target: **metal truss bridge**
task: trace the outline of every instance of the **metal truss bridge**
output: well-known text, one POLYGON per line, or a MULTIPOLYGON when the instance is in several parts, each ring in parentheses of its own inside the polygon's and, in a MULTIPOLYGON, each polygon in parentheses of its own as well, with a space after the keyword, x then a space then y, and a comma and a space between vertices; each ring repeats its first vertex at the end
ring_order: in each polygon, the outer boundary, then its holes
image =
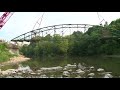
MULTIPOLYGON (((25 41, 30 42, 34 39, 32 38, 38 37, 36 36, 44 37, 49 34, 52 36, 56 34, 58 34, 62 36, 69 35, 70 35, 75 31, 79 31, 86 32, 88 29, 89 28, 95 25, 83 24, 59 24, 61 25, 57 25, 49 26, 45 27, 34 30, 28 32, 18 36, 12 39, 11 41, 17 42, 21 42, 25 41)), ((37 39, 36 40, 37 42, 37 39)))

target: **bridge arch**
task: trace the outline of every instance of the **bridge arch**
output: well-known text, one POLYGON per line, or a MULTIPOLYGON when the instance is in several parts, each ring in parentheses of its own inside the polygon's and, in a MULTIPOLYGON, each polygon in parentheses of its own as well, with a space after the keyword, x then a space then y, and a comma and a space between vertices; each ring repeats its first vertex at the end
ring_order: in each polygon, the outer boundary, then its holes
POLYGON ((69 34, 68 35, 72 34, 72 32, 77 31, 81 31, 86 32, 88 29, 89 28, 93 26, 94 26, 96 25, 84 24, 61 24, 57 25, 49 26, 41 28, 27 32, 12 39, 11 41, 17 42, 21 42, 25 41, 30 42, 33 40, 31 39, 37 36, 39 36, 43 37, 49 34, 51 35, 58 34, 63 35, 61 36, 69 34))

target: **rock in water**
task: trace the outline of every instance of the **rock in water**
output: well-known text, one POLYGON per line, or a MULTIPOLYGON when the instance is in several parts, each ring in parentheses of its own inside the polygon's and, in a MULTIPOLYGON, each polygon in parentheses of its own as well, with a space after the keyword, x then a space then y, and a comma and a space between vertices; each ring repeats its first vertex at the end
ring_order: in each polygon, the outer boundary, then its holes
POLYGON ((77 67, 77 65, 76 64, 72 65, 70 64, 66 64, 68 65, 64 67, 64 70, 72 69, 77 67))
POLYGON ((71 75, 70 74, 68 71, 64 71, 63 74, 63 76, 67 77, 71 75))
POLYGON ((75 71, 78 71, 76 73, 80 75, 82 75, 86 73, 80 69, 79 69, 75 71))
POLYGON ((94 77, 90 77, 88 78, 92 78, 94 77))
POLYGON ((37 73, 30 73, 31 75, 35 75, 37 73))
POLYGON ((71 68, 76 68, 76 64, 72 65, 71 64, 67 64, 68 67, 71 68))
POLYGON ((94 66, 92 66, 88 69, 91 71, 95 71, 95 70, 94 66))
POLYGON ((92 77, 96 75, 94 73, 90 73, 89 72, 88 76, 92 77))
POLYGON ((49 78, 44 74, 39 77, 40 78, 49 78))
POLYGON ((100 68, 96 70, 99 72, 103 72, 105 70, 101 68, 100 68))
POLYGON ((63 69, 61 66, 56 66, 58 67, 54 67, 44 68, 45 67, 41 68, 41 71, 59 71, 63 69))
POLYGON ((70 72, 72 72, 72 69, 69 69, 71 70, 67 70, 70 72))
POLYGON ((111 78, 114 77, 110 74, 105 74, 104 78, 111 78))
POLYGON ((29 66, 24 67, 21 65, 19 65, 18 70, 18 71, 22 71, 23 73, 27 73, 25 72, 29 73, 33 72, 30 68, 29 66))
POLYGON ((2 72, 0 68, 0 70, 0 75, 2 72))
POLYGON ((37 73, 42 73, 42 70, 37 70, 37 73))
POLYGON ((93 65, 92 67, 91 65, 90 69, 94 69, 93 65))
POLYGON ((13 78, 15 77, 9 76, 5 77, 8 78, 13 78))
POLYGON ((85 70, 86 66, 85 68, 82 64, 81 66, 81 63, 79 63, 78 66, 79 69, 84 70, 85 70))
POLYGON ((22 73, 17 73, 18 75, 22 75, 22 73))

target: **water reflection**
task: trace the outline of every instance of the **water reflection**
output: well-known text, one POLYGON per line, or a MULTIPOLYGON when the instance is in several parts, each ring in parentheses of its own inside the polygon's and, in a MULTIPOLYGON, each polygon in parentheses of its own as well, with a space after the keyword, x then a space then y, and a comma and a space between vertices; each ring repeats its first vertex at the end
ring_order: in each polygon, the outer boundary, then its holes
POLYGON ((119 71, 120 67, 120 57, 105 57, 101 56, 97 57, 99 56, 94 57, 96 56, 92 57, 62 57, 56 56, 58 57, 47 57, 34 59, 30 61, 24 62, 21 64, 25 65, 29 65, 32 69, 37 70, 35 69, 40 69, 42 67, 53 67, 60 66, 64 66, 68 64, 72 64, 77 63, 75 64, 81 63, 87 66, 94 66, 96 68, 103 68, 106 70, 104 71, 112 72, 112 73, 115 77, 119 77, 120 75, 120 69, 119 71))

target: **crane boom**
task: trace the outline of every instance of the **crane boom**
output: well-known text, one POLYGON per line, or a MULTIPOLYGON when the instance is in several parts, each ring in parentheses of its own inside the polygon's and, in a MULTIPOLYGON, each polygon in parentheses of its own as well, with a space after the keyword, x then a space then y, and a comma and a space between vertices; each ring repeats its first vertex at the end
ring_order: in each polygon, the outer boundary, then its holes
POLYGON ((10 18, 14 13, 15 12, 4 12, 4 13, 0 18, 0 30, 10 18))
POLYGON ((37 21, 34 26, 32 30, 34 30, 35 27, 37 24, 39 24, 39 27, 38 28, 40 27, 44 14, 44 13, 42 15, 37 21), (39 20, 41 21, 39 22, 39 20), (41 19, 41 20, 40 19, 41 19))

